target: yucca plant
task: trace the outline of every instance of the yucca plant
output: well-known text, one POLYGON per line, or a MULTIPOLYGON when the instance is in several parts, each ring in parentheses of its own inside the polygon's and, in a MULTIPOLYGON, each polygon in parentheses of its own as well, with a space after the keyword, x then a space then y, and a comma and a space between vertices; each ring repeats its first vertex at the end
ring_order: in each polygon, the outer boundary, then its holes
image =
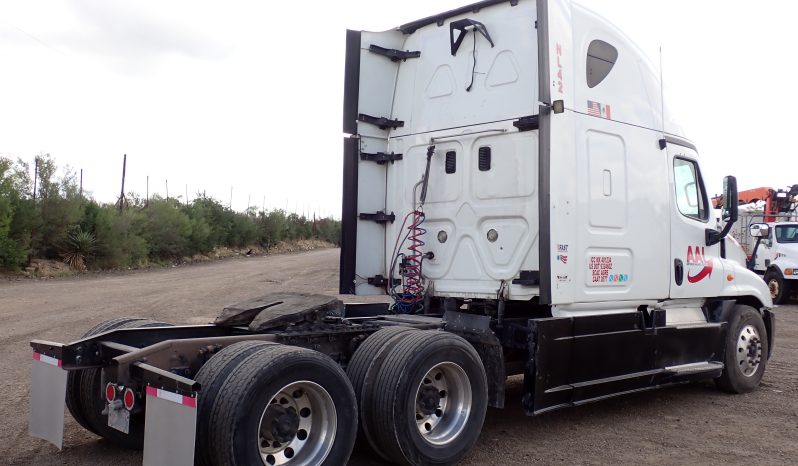
POLYGON ((96 249, 96 238, 92 233, 83 231, 79 228, 75 228, 69 233, 63 247, 62 257, 64 262, 72 268, 81 271, 86 271, 86 260, 93 254, 96 249))

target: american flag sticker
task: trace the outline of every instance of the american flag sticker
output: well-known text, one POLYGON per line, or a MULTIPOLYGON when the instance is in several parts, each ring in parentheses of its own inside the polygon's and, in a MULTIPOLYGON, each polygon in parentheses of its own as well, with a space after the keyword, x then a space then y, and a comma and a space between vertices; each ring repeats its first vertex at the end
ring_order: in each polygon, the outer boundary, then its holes
POLYGON ((587 111, 588 115, 589 115, 601 118, 612 119, 611 114, 611 108, 609 104, 603 106, 601 103, 589 100, 587 102, 587 111))

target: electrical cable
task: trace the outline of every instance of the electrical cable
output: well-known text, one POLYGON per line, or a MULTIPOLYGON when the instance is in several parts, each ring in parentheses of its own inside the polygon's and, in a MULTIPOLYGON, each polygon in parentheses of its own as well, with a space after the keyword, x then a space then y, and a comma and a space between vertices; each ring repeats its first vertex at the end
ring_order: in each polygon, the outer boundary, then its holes
POLYGON ((404 217, 396 239, 393 251, 390 257, 392 258, 387 274, 386 293, 393 298, 394 304, 390 307, 391 312, 408 314, 423 309, 424 291, 424 282, 422 274, 422 265, 424 254, 421 249, 426 243, 420 238, 428 232, 422 226, 426 218, 423 209, 425 203, 432 158, 435 150, 435 145, 430 145, 427 150, 427 160, 425 173, 421 181, 413 187, 413 210, 404 217), (394 285, 394 273, 398 263, 402 264, 399 271, 402 293, 397 293, 396 289, 400 284, 394 285), (418 205, 415 205, 416 199, 416 192, 420 184, 422 189, 418 205), (410 245, 406 248, 408 253, 403 252, 405 243, 409 241, 410 245), (412 218, 412 220, 408 226, 408 220, 412 218))
POLYGON ((477 32, 476 28, 472 31, 474 32, 473 45, 473 53, 472 51, 473 64, 471 76, 471 82, 466 89, 467 92, 470 92, 474 83, 475 76, 476 62, 476 50, 477 32))

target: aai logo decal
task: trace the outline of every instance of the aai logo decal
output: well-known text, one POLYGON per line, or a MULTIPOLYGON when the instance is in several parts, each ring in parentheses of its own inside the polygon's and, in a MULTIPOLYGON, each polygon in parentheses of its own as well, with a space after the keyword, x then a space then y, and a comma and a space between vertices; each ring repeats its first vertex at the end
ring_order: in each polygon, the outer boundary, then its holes
POLYGON ((714 266, 712 259, 706 260, 705 255, 705 248, 697 246, 693 249, 692 247, 688 246, 686 261, 687 267, 687 279, 689 283, 697 283, 701 281, 706 277, 710 277, 714 266))

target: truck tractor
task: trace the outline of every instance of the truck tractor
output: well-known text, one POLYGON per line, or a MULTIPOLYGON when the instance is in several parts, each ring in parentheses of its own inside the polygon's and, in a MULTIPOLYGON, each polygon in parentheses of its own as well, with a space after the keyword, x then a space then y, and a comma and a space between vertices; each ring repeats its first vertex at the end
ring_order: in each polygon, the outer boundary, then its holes
MULTIPOLYGON (((784 189, 774 189, 765 187, 742 191, 738 194, 738 200, 742 204, 738 222, 731 228, 730 236, 740 243, 746 255, 748 268, 763 277, 768 286, 773 301, 777 304, 785 303, 790 297, 798 291, 798 238, 796 234, 798 223, 798 184, 784 189)), ((712 199, 715 207, 720 208, 721 199, 716 197, 712 199)))
POLYGON ((146 465, 343 465, 356 444, 393 464, 446 465, 458 463, 476 443, 488 408, 506 408, 505 382, 510 375, 524 377, 520 407, 530 416, 665 386, 709 379, 729 393, 747 393, 759 386, 774 345, 772 300, 764 282, 740 261, 739 245, 725 239, 738 216, 736 179, 725 178, 723 227, 719 229, 708 197, 697 151, 662 100, 659 74, 629 38, 599 15, 566 0, 486 0, 381 32, 347 31, 343 126, 343 189, 340 294, 362 296, 364 303, 301 293, 272 294, 228 306, 208 325, 173 325, 129 316, 102 323, 71 344, 33 340, 30 433, 62 446, 64 406, 80 425, 117 445, 142 449, 146 465))
POLYGON ((790 297, 798 292, 798 222, 773 222, 771 223, 752 223, 749 228, 750 237, 756 240, 752 255, 749 261, 749 267, 758 274, 762 275, 769 289, 773 302, 777 304, 785 303, 790 297))

